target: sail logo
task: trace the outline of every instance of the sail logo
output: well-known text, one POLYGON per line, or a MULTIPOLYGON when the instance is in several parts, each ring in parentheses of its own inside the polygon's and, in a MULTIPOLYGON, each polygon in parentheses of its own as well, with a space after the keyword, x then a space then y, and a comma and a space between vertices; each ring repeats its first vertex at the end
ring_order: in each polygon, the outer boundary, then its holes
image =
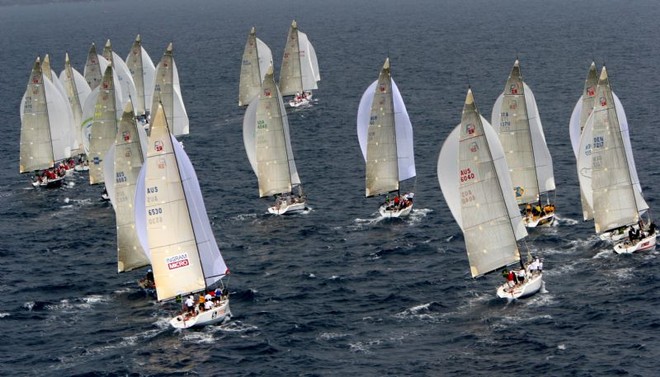
POLYGON ((518 198, 523 196, 525 192, 525 189, 522 187, 518 186, 514 188, 515 197, 518 198))
POLYGON ((166 262, 169 270, 173 270, 175 269, 189 266, 190 264, 189 258, 187 253, 182 253, 184 254, 181 254, 166 258, 166 262))
POLYGON ((162 152, 164 147, 164 145, 162 141, 158 140, 156 142, 155 140, 154 147, 156 152, 162 152))
POLYGON ((472 172, 470 168, 465 168, 467 169, 461 169, 460 172, 460 182, 462 183, 466 182, 475 178, 475 174, 472 172))
POLYGON ((387 89, 386 85, 384 84, 380 84, 379 89, 380 92, 382 93, 386 93, 387 89))
POLYGON ((586 91, 587 95, 587 96, 591 97, 595 96, 595 90, 593 86, 589 86, 591 87, 588 87, 586 91))
POLYGON ((122 133, 122 137, 125 142, 129 142, 131 138, 130 136, 130 132, 126 131, 123 131, 122 133))
POLYGON ((267 97, 271 97, 271 90, 267 88, 265 89, 264 90, 264 95, 267 97))
POLYGON ((167 164, 166 165, 166 160, 163 158, 162 158, 158 160, 158 168, 161 169, 165 169, 167 164))
POLYGON ((600 105, 604 107, 605 106, 607 105, 607 101, 605 97, 603 96, 601 96, 599 100, 600 101, 600 105))
POLYGON ((510 85, 510 93, 514 95, 518 94, 518 84, 516 83, 514 83, 510 85))
POLYGON ((466 132, 468 135, 472 135, 474 134, 476 129, 474 124, 471 123, 466 125, 466 132))
POLYGON ((476 142, 472 142, 470 146, 470 150, 472 153, 476 153, 479 149, 479 147, 477 143, 476 142))
POLYGON ((517 108, 517 101, 513 100, 514 101, 511 101, 509 105, 509 109, 514 110, 518 109, 517 108))

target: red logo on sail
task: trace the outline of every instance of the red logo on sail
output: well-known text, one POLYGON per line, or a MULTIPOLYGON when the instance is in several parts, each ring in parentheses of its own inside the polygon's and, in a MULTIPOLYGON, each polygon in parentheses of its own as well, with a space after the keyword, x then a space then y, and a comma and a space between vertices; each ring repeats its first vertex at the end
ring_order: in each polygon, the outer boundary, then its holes
POLYGON ((478 151, 479 149, 478 143, 474 142, 470 145, 470 151, 474 153, 478 151))
POLYGON ((123 139, 125 142, 129 142, 130 140, 130 133, 127 131, 123 131, 122 134, 123 139))
POLYGON ((166 258, 166 262, 168 266, 168 269, 171 270, 183 267, 190 265, 190 262, 187 253, 182 253, 184 254, 181 254, 166 258))
POLYGON ((511 84, 510 89, 510 93, 516 95, 514 94, 518 94, 518 84, 514 83, 515 84, 511 84))
POLYGON ((270 89, 264 89, 264 95, 268 97, 271 97, 271 93, 270 89))
POLYGON ((593 86, 589 86, 591 87, 588 87, 586 91, 588 96, 591 97, 593 97, 595 94, 595 88, 593 86))
POLYGON ((162 141, 159 140, 154 143, 154 147, 157 152, 159 152, 163 151, 164 146, 162 142, 162 141))
POLYGON ((381 93, 385 93, 387 89, 386 85, 385 84, 381 84, 379 88, 379 89, 381 93))
POLYGON ((473 135, 475 132, 475 128, 474 124, 468 124, 466 127, 466 133, 469 135, 473 135))
POLYGON ((607 105, 607 101, 605 97, 603 96, 604 97, 600 97, 600 104, 601 106, 605 106, 607 105))

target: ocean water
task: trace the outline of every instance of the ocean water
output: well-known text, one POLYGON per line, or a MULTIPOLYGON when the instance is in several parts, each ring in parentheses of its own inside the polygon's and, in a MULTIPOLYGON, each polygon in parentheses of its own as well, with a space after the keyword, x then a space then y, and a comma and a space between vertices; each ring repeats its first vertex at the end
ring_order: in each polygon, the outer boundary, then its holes
POLYGON ((658 45, 660 6, 656 1, 424 0, 378 0, 236 1, 110 0, 102 1, 0 6, 0 159, 0 267, 0 335, 0 375, 75 376, 79 375, 382 376, 542 375, 547 376, 655 376, 660 368, 660 293, 658 251, 618 257, 594 235, 593 224, 582 222, 575 164, 567 124, 592 60, 607 65, 611 83, 626 109, 639 176, 653 216, 660 180, 657 158, 660 49, 658 45), (101 47, 108 38, 119 56, 125 56, 138 32, 155 62, 172 40, 192 133, 182 139, 198 174, 217 239, 232 274, 229 281, 234 318, 225 325, 182 331, 169 329, 167 321, 176 306, 145 297, 135 284, 145 271, 117 274, 114 212, 99 200, 101 187, 87 185, 86 176, 78 175, 70 186, 54 190, 34 190, 18 172, 19 106, 35 57, 49 52, 55 71, 61 71, 66 51, 81 73, 90 43, 101 47), (555 168, 558 221, 555 227, 532 231, 526 245, 545 260, 544 291, 528 299, 508 303, 495 297, 494 290, 502 278, 497 274, 471 279, 462 236, 444 201, 436 177, 437 156, 445 138, 459 121, 466 90, 471 85, 481 112, 487 119, 517 57, 526 83, 534 90, 555 168), (288 28, 294 18, 316 47, 322 77, 313 107, 289 112, 295 161, 313 210, 301 215, 274 218, 265 213, 270 200, 258 198, 257 182, 241 144, 243 109, 236 107, 242 50, 250 28, 272 49, 277 72, 288 28), (414 126, 417 170, 415 211, 406 221, 383 221, 377 216, 378 198, 364 198, 364 165, 357 140, 355 120, 360 97, 388 56, 414 126))

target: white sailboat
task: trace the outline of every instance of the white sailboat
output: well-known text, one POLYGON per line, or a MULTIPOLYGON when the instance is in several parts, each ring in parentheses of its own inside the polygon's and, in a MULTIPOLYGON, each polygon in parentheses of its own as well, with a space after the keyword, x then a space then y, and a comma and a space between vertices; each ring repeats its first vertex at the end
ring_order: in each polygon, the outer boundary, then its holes
POLYGON ((272 54, 270 48, 260 39, 256 35, 256 29, 252 27, 245 46, 242 59, 241 70, 239 84, 239 97, 238 102, 239 106, 247 106, 253 98, 259 94, 263 80, 268 68, 273 65, 272 54))
POLYGON ((274 81, 272 66, 270 66, 264 79, 262 89, 258 97, 251 101, 246 111, 243 123, 243 135, 246 152, 252 168, 258 179, 260 197, 276 196, 276 203, 268 208, 269 213, 279 215, 303 211, 307 208, 307 201, 302 192, 302 187, 296 166, 291 145, 288 120, 281 95, 277 86, 274 81), (298 192, 294 194, 292 189, 297 187, 298 192))
POLYGON ((388 199, 379 207, 379 212, 383 217, 392 218, 407 216, 412 211, 414 193, 400 194, 400 182, 416 177, 413 142, 413 129, 403 99, 395 82, 391 77, 389 57, 387 58, 380 72, 378 80, 374 81, 365 91, 360 102, 357 117, 357 131, 362 153, 366 164, 366 196, 370 197, 378 195, 388 194, 388 199), (395 198, 389 199, 389 193, 396 193, 395 198))
POLYGON ((189 135, 189 119, 182 99, 178 71, 173 56, 173 46, 170 42, 156 69, 151 109, 156 107, 158 103, 162 104, 170 128, 174 136, 189 135))
MULTIPOLYGON (((20 112, 21 126, 19 172, 24 173, 34 172, 38 174, 41 170, 53 168, 56 162, 69 158, 71 154, 71 146, 69 130, 71 121, 69 105, 56 87, 42 72, 41 59, 37 57, 32 69, 27 87, 21 102, 20 112)), ((62 185, 62 178, 50 175, 52 176, 44 178, 37 176, 33 182, 34 187, 56 187, 62 185)))
MULTIPOLYGON (((136 225, 140 239, 145 241, 145 250, 151 261, 156 287, 158 301, 174 299, 178 296, 207 291, 213 285, 222 284, 222 280, 229 272, 217 245, 205 207, 200 187, 193 165, 180 144, 170 132, 162 106, 158 103, 153 109, 146 162, 140 174, 136 191, 136 225)), ((177 329, 219 323, 231 317, 228 296, 222 296, 212 309, 190 314, 179 314, 170 320, 170 324, 177 329)))
POLYGON ((313 46, 306 35, 298 29, 295 19, 291 25, 286 42, 279 78, 279 86, 282 96, 295 96, 292 100, 288 101, 289 106, 296 107, 307 105, 312 98, 312 90, 319 89, 317 84, 321 78, 316 54, 313 46))
POLYGON ((585 200, 592 211, 596 233, 602 238, 615 240, 614 251, 618 253, 629 253, 656 248, 656 232, 648 213, 649 206, 643 198, 634 163, 630 158, 626 144, 628 137, 628 126, 621 123, 619 112, 609 81, 606 68, 604 66, 600 74, 592 113, 586 121, 582 134, 578 157, 578 175, 585 200), (642 218, 642 214, 647 214, 648 219, 645 223, 642 218), (632 231, 641 233, 635 237, 630 236, 632 231), (581 173, 586 171, 590 172, 590 176, 581 173))
POLYGON ((531 295, 539 291, 542 285, 542 270, 532 270, 530 265, 522 266, 521 258, 517 243, 528 235, 514 196, 508 167, 503 149, 496 132, 479 113, 473 98, 472 90, 468 89, 460 123, 451 133, 443 145, 438 160, 437 173, 442 192, 453 216, 463 232, 472 277, 478 277, 493 271, 519 262, 526 277, 523 282, 512 286, 508 283, 497 288, 498 297, 510 299, 520 298, 531 295))
POLYGON ((118 128, 117 105, 115 94, 115 78, 112 65, 108 65, 104 73, 103 79, 100 86, 94 91, 97 95, 96 100, 95 112, 89 130, 89 141, 87 155, 90 162, 89 175, 89 179, 90 185, 104 183, 103 162, 108 151, 115 141, 118 128))
POLYGON ((66 52, 64 68, 60 73, 59 78, 63 85, 67 95, 68 101, 72 111, 73 121, 73 127, 74 149, 72 155, 80 154, 84 153, 82 129, 81 128, 83 114, 82 113, 82 105, 91 92, 89 85, 82 74, 72 67, 68 54, 66 52))
POLYGON ((110 148, 104 159, 104 180, 108 195, 116 216, 117 240, 117 265, 119 273, 129 271, 149 265, 150 262, 138 238, 135 222, 135 213, 134 204, 136 193, 136 184, 146 156, 147 142, 146 132, 142 126, 138 126, 131 100, 126 105, 119 125, 114 144, 110 148))
POLYGON ((552 160, 546 142, 538 110, 533 92, 524 82, 521 74, 519 61, 516 60, 505 86, 505 90, 497 99, 492 111, 491 123, 498 134, 505 153, 516 199, 523 213, 523 218, 527 227, 548 226, 555 220, 555 206, 550 197, 550 192, 555 191, 555 184, 552 160), (543 196, 547 197, 544 204, 543 196))
POLYGON ((147 123, 152 103, 154 85, 155 69, 155 65, 147 52, 142 45, 141 37, 138 33, 133 43, 130 51, 126 59, 126 64, 130 72, 136 88, 136 98, 133 100, 135 113, 138 120, 143 126, 147 123))

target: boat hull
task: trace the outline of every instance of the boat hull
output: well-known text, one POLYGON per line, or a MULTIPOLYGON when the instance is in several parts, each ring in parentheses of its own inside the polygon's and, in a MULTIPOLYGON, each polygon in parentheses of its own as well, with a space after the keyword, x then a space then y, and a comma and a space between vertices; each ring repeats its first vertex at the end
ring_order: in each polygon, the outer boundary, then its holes
POLYGON ((537 218, 527 217, 524 218, 525 226, 528 228, 544 227, 548 227, 552 225, 555 219, 554 213, 550 213, 544 215, 537 218))
POLYGON ((196 315, 191 317, 186 313, 176 316, 170 320, 170 325, 175 328, 179 329, 183 329, 221 323, 226 320, 230 319, 232 315, 229 306, 229 300, 225 299, 217 306, 211 309, 200 312, 196 310, 196 315))
POLYGON ((403 208, 393 209, 388 209, 386 204, 380 206, 379 211, 380 215, 385 218, 398 218, 407 216, 412 212, 413 204, 403 208))
MULTIPOLYGON (((501 285, 497 290, 497 295, 499 298, 512 299, 517 299, 527 297, 532 295, 536 293, 541 289, 543 281, 542 278, 542 273, 535 273, 531 275, 531 278, 526 279, 523 284, 517 285, 512 288, 509 287, 508 283, 501 285)), ((529 274, 526 276, 530 276, 529 274)))
POLYGON ((35 181, 32 183, 33 187, 38 188, 57 188, 62 186, 64 179, 63 177, 59 177, 54 179, 50 179, 41 182, 35 181))
POLYGON ((653 250, 656 246, 657 241, 656 239, 657 233, 654 233, 634 243, 632 243, 628 240, 618 243, 614 245, 614 252, 618 254, 630 254, 635 252, 653 250))
POLYGON ((277 215, 291 214, 300 212, 306 209, 306 201, 300 201, 302 202, 297 202, 289 204, 277 204, 268 208, 268 211, 270 214, 277 215))

